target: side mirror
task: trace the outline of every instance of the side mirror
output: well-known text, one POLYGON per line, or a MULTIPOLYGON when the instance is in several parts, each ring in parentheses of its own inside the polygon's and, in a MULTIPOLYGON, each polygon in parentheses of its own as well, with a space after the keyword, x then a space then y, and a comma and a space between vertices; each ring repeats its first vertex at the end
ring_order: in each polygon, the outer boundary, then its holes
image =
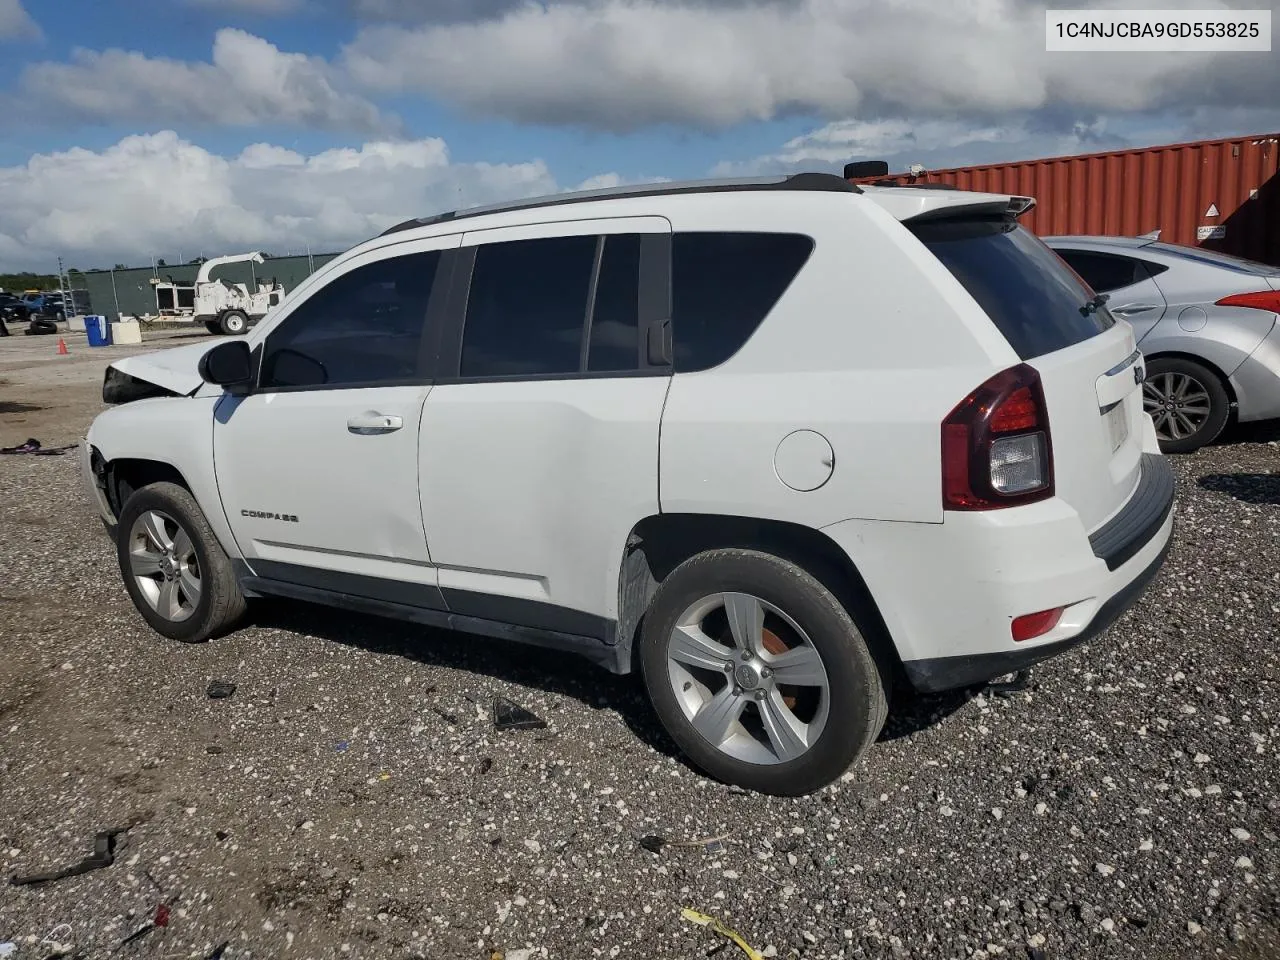
POLYGON ((247 393, 252 381, 251 351, 247 343, 241 339, 220 344, 207 351, 200 359, 198 367, 199 374, 204 381, 223 387, 234 393, 247 393))

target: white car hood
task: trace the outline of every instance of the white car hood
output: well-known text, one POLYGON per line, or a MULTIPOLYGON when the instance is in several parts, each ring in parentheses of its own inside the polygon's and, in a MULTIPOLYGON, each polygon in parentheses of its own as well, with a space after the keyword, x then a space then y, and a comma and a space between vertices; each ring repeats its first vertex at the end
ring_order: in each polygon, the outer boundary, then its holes
POLYGON ((217 344, 236 337, 202 338, 196 343, 123 358, 112 363, 110 367, 132 377, 184 396, 192 395, 204 383, 197 369, 201 357, 217 344))

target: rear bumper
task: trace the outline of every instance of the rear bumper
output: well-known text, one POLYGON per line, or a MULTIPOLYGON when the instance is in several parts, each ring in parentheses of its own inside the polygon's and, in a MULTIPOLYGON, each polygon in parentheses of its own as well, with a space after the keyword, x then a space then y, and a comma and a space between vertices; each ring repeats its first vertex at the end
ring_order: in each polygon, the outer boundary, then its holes
POLYGON ((1166 559, 1174 525, 1172 472, 1163 456, 1144 456, 1142 480, 1122 511, 1090 537, 1069 505, 1057 499, 1003 511, 949 515, 943 524, 871 523, 851 520, 824 529, 856 563, 875 599, 911 683, 924 693, 969 686, 1047 659, 1100 634, 1137 601, 1166 559), (1011 623, 1015 617, 1064 606, 1059 624, 1040 638, 1021 642, 1012 640, 1011 623))
POLYGON ((1012 649, 1002 652, 909 661, 903 665, 909 681, 915 689, 927 693, 981 684, 997 677, 1024 669, 1054 657, 1094 638, 1106 630, 1137 601, 1162 567, 1171 546, 1171 539, 1167 541, 1154 560, 1129 583, 1103 603, 1083 631, 1067 639, 1022 649, 1012 649))

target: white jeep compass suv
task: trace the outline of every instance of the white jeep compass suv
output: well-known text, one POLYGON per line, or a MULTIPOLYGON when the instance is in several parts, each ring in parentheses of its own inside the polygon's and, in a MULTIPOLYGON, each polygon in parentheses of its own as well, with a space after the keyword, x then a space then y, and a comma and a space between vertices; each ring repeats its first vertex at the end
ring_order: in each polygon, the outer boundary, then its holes
POLYGON ((1029 198, 904 187, 858 187, 834 175, 650 186, 564 195, 406 222, 328 262, 248 336, 121 360, 107 371, 102 412, 83 442, 85 479, 117 541, 123 581, 142 616, 165 637, 199 642, 232 628, 253 596, 303 599, 577 653, 618 674, 639 670, 660 720, 691 761, 713 776, 763 792, 804 794, 832 781, 878 737, 897 680, 926 692, 977 684, 1045 659, 1102 631, 1135 601, 1162 564, 1173 527, 1173 481, 1142 403, 1143 362, 1132 333, 1058 257, 1016 222, 1029 198))

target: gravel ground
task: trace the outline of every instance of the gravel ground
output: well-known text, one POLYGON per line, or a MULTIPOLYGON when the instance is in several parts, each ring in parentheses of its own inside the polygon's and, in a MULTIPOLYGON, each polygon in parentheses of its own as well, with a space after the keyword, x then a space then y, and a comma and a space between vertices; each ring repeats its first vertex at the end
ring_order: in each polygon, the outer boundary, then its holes
POLYGON ((897 702, 882 741, 834 788, 801 800, 767 798, 715 785, 681 763, 657 728, 634 683, 540 652, 282 602, 257 610, 254 625, 206 646, 170 643, 149 632, 126 598, 109 544, 81 494, 73 458, 0 458, 0 860, 7 874, 52 870, 90 854, 95 831, 124 826, 112 867, 39 887, 0 885, 0 941, 17 941, 21 960, 51 954, 37 942, 51 933, 87 957, 203 957, 228 940, 225 957, 586 958, 733 958, 737 947, 680 917, 683 906, 720 918, 768 957, 1280 957, 1280 762, 1280 431, 1257 431, 1176 461, 1181 519, 1169 565, 1141 602, 1103 638, 1036 670, 1033 689, 1007 697, 960 695, 897 702), (506 696, 546 718, 548 730, 495 732, 488 715, 493 695, 506 696), (693 844, 650 853, 635 841, 648 833, 682 841, 724 836, 721 850, 693 844), (170 904, 170 923, 117 950, 116 946, 170 904), (228 700, 205 696, 214 678, 237 684, 228 700))

